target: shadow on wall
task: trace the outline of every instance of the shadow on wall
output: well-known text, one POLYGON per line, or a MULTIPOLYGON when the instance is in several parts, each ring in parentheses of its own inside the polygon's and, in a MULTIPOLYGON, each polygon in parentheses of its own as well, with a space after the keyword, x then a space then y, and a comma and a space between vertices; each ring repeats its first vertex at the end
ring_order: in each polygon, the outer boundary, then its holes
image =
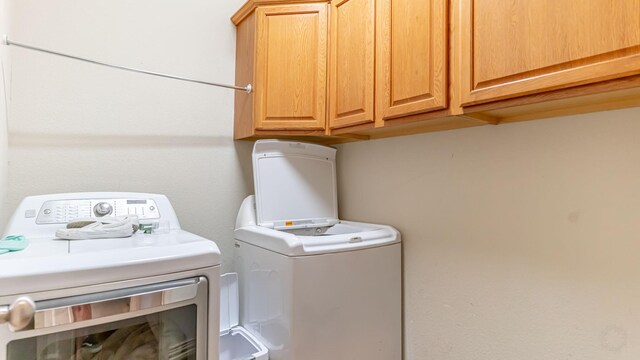
POLYGON ((151 146, 156 147, 226 147, 231 145, 233 141, 230 137, 224 136, 181 136, 147 135, 126 135, 64 134, 15 133, 12 133, 9 143, 12 147, 83 147, 98 148, 131 147, 151 146))
POLYGON ((225 136, 175 136, 153 135, 118 135, 50 134, 28 133, 12 133, 8 143, 13 147, 46 148, 98 148, 129 147, 133 148, 146 147, 188 148, 199 147, 227 147, 233 144, 238 162, 240 166, 245 192, 250 195, 254 192, 251 154, 254 142, 244 141, 234 141, 231 137, 225 136))
POLYGON ((248 194, 253 194, 254 192, 253 174, 252 163, 252 153, 254 142, 244 141, 234 141, 234 145, 240 168, 242 175, 243 182, 245 185, 245 192, 248 194))

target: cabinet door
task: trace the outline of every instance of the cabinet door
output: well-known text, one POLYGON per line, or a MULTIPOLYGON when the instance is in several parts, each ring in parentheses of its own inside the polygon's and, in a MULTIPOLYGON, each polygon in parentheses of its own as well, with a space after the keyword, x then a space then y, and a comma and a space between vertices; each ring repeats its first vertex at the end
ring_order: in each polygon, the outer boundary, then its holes
POLYGON ((326 122, 326 81, 328 25, 327 4, 318 4, 263 7, 256 10, 257 21, 256 36, 255 125, 257 130, 324 130, 326 122))
POLYGON ((445 108, 447 104, 447 41, 448 35, 447 0, 378 0, 376 58, 376 119, 386 120, 406 115, 421 113, 445 108))
POLYGON ((330 128, 338 128, 367 123, 374 121, 374 68, 375 24, 375 0, 334 0, 331 4, 331 41, 330 64, 330 128))
POLYGON ((460 7, 459 28, 461 32, 460 44, 462 101, 464 105, 508 98, 549 90, 601 81, 640 73, 640 0, 539 0, 531 1, 517 0, 455 0, 460 7))

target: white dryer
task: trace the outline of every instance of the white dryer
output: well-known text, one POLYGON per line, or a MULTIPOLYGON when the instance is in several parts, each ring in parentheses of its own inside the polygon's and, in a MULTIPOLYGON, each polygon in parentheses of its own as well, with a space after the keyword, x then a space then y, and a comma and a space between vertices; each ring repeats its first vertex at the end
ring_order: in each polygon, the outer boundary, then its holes
POLYGON ((399 232, 390 226, 343 221, 338 219, 335 156, 335 149, 319 145, 273 140, 255 142, 253 164, 256 195, 245 198, 238 215, 235 232, 236 246, 236 267, 240 276, 241 324, 268 347, 270 360, 349 360, 353 359, 396 360, 401 359, 401 245, 399 232))
POLYGON ((27 236, 31 244, 24 250, 0 255, 0 320, 12 320, 0 326, 0 359, 69 359, 104 359, 125 354, 160 358, 201 360, 218 358, 220 251, 214 242, 183 230, 168 199, 164 195, 136 193, 72 193, 27 197, 19 206, 8 225, 7 234, 27 236), (74 218, 105 215, 138 214, 141 223, 156 230, 150 234, 138 233, 129 238, 59 241, 54 238, 55 231, 74 218))

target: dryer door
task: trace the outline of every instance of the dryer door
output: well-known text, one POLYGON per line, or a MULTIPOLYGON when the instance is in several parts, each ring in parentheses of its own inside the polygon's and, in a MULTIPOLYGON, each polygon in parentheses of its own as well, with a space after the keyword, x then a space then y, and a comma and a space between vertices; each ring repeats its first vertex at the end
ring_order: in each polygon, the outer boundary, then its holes
POLYGON ((0 356, 6 350, 6 355, 0 357, 8 360, 27 359, 72 359, 145 358, 200 360, 206 358, 207 338, 207 323, 197 319, 207 319, 207 279, 199 277, 142 286, 35 302, 36 308, 34 317, 30 324, 19 330, 4 324, 0 329, 0 356))

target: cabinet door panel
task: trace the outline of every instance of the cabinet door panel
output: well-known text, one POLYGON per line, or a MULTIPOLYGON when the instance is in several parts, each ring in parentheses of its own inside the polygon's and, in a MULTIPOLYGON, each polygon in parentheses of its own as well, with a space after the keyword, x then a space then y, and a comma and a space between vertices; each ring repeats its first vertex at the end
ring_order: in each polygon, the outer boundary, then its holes
POLYGON ((330 66, 330 128, 337 128, 373 122, 374 108, 374 84, 375 8, 374 0, 336 0, 331 3, 331 43, 330 66))
POLYGON ((632 75, 640 73, 640 0, 547 0, 525 1, 501 0, 459 0, 461 13, 462 99, 463 105, 507 98, 632 75))
POLYGON ((377 52, 376 75, 377 119, 386 120, 401 116, 441 109, 446 107, 447 80, 447 28, 447 0, 378 0, 377 52))
POLYGON ((292 130, 324 129, 326 121, 326 79, 328 27, 327 4, 303 5, 265 7, 257 9, 256 84, 255 125, 257 130, 273 130, 277 129, 292 130))

